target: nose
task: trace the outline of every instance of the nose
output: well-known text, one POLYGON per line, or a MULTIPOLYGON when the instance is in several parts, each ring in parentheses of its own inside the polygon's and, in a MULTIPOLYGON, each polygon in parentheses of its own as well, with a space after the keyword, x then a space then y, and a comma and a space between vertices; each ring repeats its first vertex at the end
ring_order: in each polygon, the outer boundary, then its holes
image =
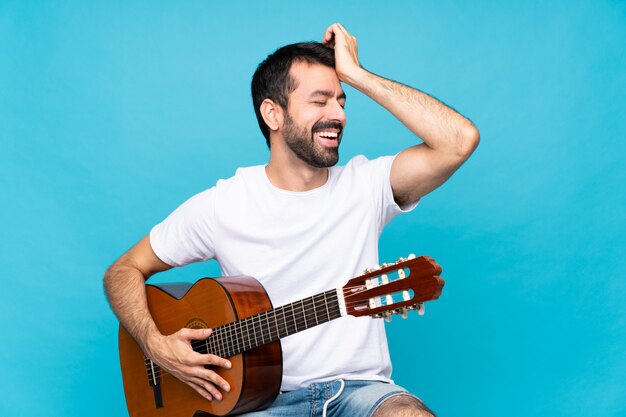
POLYGON ((328 112, 326 117, 331 120, 336 120, 345 126, 346 120, 346 114, 344 109, 338 101, 332 99, 327 107, 328 112))

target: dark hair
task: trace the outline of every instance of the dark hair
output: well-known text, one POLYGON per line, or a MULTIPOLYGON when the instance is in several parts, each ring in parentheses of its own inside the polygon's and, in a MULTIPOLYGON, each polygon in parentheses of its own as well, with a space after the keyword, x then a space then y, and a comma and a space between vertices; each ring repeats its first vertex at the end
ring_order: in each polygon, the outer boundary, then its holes
POLYGON ((269 98, 286 110, 288 109, 288 95, 297 88, 296 82, 289 74, 290 68, 294 62, 306 62, 312 64, 319 64, 335 68, 334 50, 318 42, 303 42, 284 46, 278 49, 259 64, 253 76, 251 85, 253 104, 259 126, 266 140, 268 147, 270 147, 269 128, 261 116, 260 105, 265 99, 269 98))

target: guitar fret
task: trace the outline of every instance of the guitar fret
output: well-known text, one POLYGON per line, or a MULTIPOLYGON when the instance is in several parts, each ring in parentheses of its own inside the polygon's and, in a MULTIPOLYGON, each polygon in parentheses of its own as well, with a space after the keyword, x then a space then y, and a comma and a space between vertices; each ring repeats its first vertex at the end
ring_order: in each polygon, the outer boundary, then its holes
POLYGON ((263 344, 265 344, 271 342, 271 341, 267 335, 269 328, 269 322, 267 319, 267 310, 263 315, 265 318, 265 324, 264 322, 261 326, 261 330, 263 337, 263 344), (267 336, 267 343, 265 340, 267 336))
POLYGON ((274 314, 275 324, 277 330, 278 336, 279 339, 283 337, 284 337, 284 328, 281 329, 282 323, 282 319, 278 316, 281 312, 284 316, 284 312, 282 311, 282 307, 279 307, 274 310, 274 314), (280 324, 279 322, 280 319, 280 324))
POLYGON ((234 353, 233 352, 237 351, 239 348, 239 339, 237 329, 239 322, 235 322, 230 326, 231 332, 230 337, 232 344, 232 348, 230 352, 228 353, 231 353, 231 357, 234 353))
POLYGON ((226 334, 227 347, 226 354, 230 356, 230 354, 232 351, 234 346, 233 333, 233 323, 230 323, 225 326, 226 334))
POLYGON ((252 345, 250 337, 250 333, 249 324, 250 320, 247 318, 245 319, 246 325, 246 333, 248 341, 248 345, 247 349, 249 349, 253 346, 252 345))
POLYGON ((270 312, 268 311, 269 312, 265 312, 265 325, 264 330, 267 340, 266 344, 272 342, 271 331, 271 329, 269 317, 270 312))
POLYGON ((257 341, 256 331, 255 318, 254 316, 252 317, 253 333, 255 341, 255 346, 259 346, 258 339, 257 341))
POLYGON ((220 335, 222 347, 221 351, 223 355, 226 355, 228 351, 228 346, 227 329, 228 325, 224 325, 221 329, 220 335))
POLYGON ((328 308, 328 302, 326 297, 326 293, 323 293, 324 299, 324 303, 326 310, 327 316, 327 320, 330 321, 330 316, 328 308))
POLYGON ((209 344, 211 347, 211 353, 213 354, 217 354, 216 341, 213 334, 211 334, 211 335, 208 340, 209 340, 209 344))
POLYGON ((232 345, 232 340, 231 323, 230 323, 225 326, 224 327, 225 332, 224 333, 226 344, 225 354, 227 355, 230 353, 232 345))
POLYGON ((239 329, 237 335, 238 347, 238 351, 247 351, 246 347, 245 338, 246 332, 244 329, 245 320, 240 320, 238 323, 239 329))
POLYGON ((237 351, 240 352, 244 350, 242 345, 241 347, 241 321, 237 321, 234 327, 235 328, 235 332, 234 337, 235 346, 237 346, 237 351))
POLYGON ((239 320, 231 326, 232 333, 231 334, 231 338, 233 345, 233 350, 230 352, 239 351, 240 351, 239 343, 240 341, 238 327, 240 324, 239 320))
POLYGON ((317 325, 319 324, 316 310, 315 305, 315 300, 313 295, 312 300, 313 311, 314 315, 316 324, 317 325))
POLYGON ((285 310, 284 306, 280 309, 282 309, 283 315, 283 319, 285 326, 285 336, 288 336, 289 334, 289 332, 286 319, 285 310))
POLYGON ((294 328, 294 332, 298 332, 299 331, 297 327, 297 321, 296 319, 294 305, 292 304, 290 304, 293 318, 294 328))
POLYGON ((305 305, 305 311, 304 315, 306 323, 307 322, 311 324, 307 324, 307 328, 316 326, 313 324, 314 318, 317 323, 317 318, 315 314, 314 306, 312 302, 312 298, 308 298, 301 300, 303 301, 303 305, 305 305), (313 307, 313 316, 311 319, 310 315, 311 311, 311 307, 313 307))
POLYGON ((262 314, 259 314, 258 319, 258 327, 257 329, 259 333, 259 337, 261 340, 260 346, 261 345, 265 343, 264 339, 262 323, 262 314))
POLYGON ((220 342, 221 354, 224 355, 226 354, 226 346, 227 342, 225 339, 225 335, 224 328, 223 326, 220 332, 220 342))
POLYGON ((230 357, 230 351, 231 353, 234 348, 233 329, 233 323, 231 323, 226 326, 227 330, 227 353, 230 357))
POLYGON ((223 353, 225 355, 227 355, 229 351, 229 346, 228 329, 228 325, 226 325, 222 327, 221 337, 222 335, 223 353))
POLYGON ((233 323, 229 326, 229 339, 230 343, 229 350, 229 354, 235 350, 236 348, 236 328, 237 322, 233 323))
POLYGON ((273 311, 274 318, 274 322, 276 329, 277 335, 276 340, 279 339, 280 339, 280 330, 278 326, 277 313, 277 309, 276 309, 274 310, 273 311))
POLYGON ((221 345, 222 343, 219 331, 219 328, 215 329, 214 330, 212 337, 216 338, 215 339, 215 354, 219 356, 222 356, 222 352, 221 345))
POLYGON ((325 300, 321 299, 324 295, 325 294, 321 294, 320 296, 319 294, 320 300, 316 300, 317 295, 313 297, 314 303, 314 305, 318 305, 318 301, 322 303, 322 305, 317 307, 316 310, 316 315, 318 316, 318 320, 320 323, 324 323, 328 321, 328 316, 324 317, 324 313, 326 305, 325 304, 325 300), (321 308, 319 307, 323 307, 319 310, 317 310, 317 308, 321 308))
POLYGON ((303 316, 304 322, 304 326, 306 330, 308 327, 306 317, 306 310, 304 304, 304 299, 301 300, 301 301, 303 316))
POLYGON ((265 313, 265 320, 267 327, 267 332, 266 334, 268 339, 268 343, 272 341, 271 332, 271 328, 270 324, 269 315, 270 312, 269 311, 265 313))
POLYGON ((299 326, 298 332, 299 331, 305 330, 307 329, 306 322, 306 318, 304 313, 303 303, 301 302, 294 305, 294 310, 296 313, 296 320, 299 326), (296 307, 300 310, 296 311, 296 307))

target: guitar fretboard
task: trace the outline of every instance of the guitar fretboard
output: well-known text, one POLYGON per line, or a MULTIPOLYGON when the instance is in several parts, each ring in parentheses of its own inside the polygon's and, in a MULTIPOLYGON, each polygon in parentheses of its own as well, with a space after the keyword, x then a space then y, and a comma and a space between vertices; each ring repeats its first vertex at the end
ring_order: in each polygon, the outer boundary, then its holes
POLYGON ((329 321, 341 317, 337 294, 337 290, 331 290, 234 322, 229 323, 213 329, 211 336, 205 341, 194 341, 194 350, 200 353, 208 353, 227 358, 262 345, 273 342, 285 337, 329 321))

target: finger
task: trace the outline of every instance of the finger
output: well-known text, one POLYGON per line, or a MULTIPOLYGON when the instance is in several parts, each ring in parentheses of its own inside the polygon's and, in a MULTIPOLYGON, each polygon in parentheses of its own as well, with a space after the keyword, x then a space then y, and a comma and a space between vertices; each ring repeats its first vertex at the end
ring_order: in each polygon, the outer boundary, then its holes
POLYGON ((337 23, 333 23, 326 31, 323 39, 323 43, 327 44, 332 47, 336 44, 338 36, 339 38, 346 34, 344 28, 343 31, 341 25, 337 23))
POLYGON ((232 367, 232 363, 228 360, 212 354, 208 354, 208 364, 218 366, 229 369, 232 367))
POLYGON ((351 36, 349 32, 347 30, 343 25, 339 23, 335 23, 337 29, 347 36, 351 36))
POLYGON ((218 400, 222 400, 222 395, 216 387, 211 383, 201 378, 193 377, 186 382, 190 386, 197 392, 206 399, 211 400, 214 398, 218 400))
POLYGON ((323 39, 322 44, 332 48, 332 46, 333 48, 335 43, 334 34, 331 34, 329 38, 327 40, 325 36, 324 41, 323 39))
POLYGON ((202 379, 209 381, 215 385, 215 386, 220 388, 227 392, 229 392, 231 388, 227 381, 223 378, 217 373, 213 371, 209 370, 203 368, 203 369, 199 370, 198 374, 196 376, 202 379))
POLYGON ((197 329, 181 328, 177 333, 182 339, 189 340, 205 340, 209 337, 212 332, 212 329, 197 329))
POLYGON ((212 354, 202 354, 195 352, 189 359, 189 365, 204 365, 217 366, 229 369, 232 367, 232 363, 228 360, 212 354))
POLYGON ((324 35, 322 39, 322 43, 327 44, 325 43, 329 43, 332 39, 334 35, 334 30, 333 28, 334 24, 330 26, 325 30, 324 35))
POLYGON ((202 388, 205 391, 211 395, 214 399, 221 400, 223 397, 222 393, 219 390, 216 385, 215 385, 210 381, 204 378, 200 377, 192 377, 191 381, 202 388))

